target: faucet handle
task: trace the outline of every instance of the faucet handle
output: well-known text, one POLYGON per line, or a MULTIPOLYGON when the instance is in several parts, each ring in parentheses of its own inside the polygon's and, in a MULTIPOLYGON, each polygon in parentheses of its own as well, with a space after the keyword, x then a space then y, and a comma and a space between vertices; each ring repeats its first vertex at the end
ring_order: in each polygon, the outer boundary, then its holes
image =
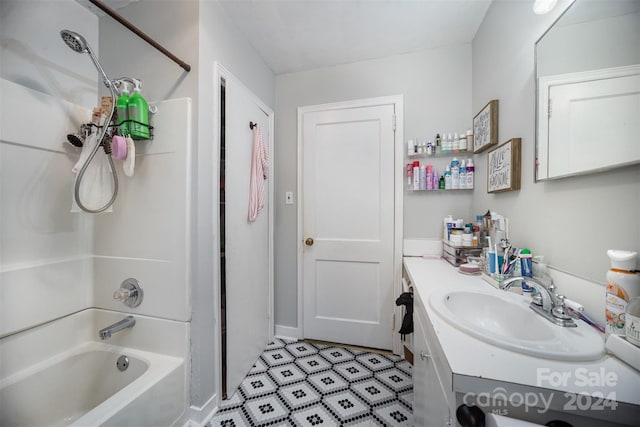
POLYGON ((122 282, 121 286, 118 290, 114 292, 113 297, 115 300, 120 301, 132 308, 137 307, 142 302, 143 296, 143 291, 139 284, 137 280, 133 278, 129 278, 122 282))
POLYGON ((552 309, 552 315, 560 319, 569 319, 571 318, 570 314, 566 308, 565 299, 567 298, 563 295, 556 295, 557 302, 552 309))
POLYGON ((121 288, 114 292, 113 297, 113 299, 119 301, 123 302, 127 300, 127 299, 131 297, 132 292, 128 289, 121 288))

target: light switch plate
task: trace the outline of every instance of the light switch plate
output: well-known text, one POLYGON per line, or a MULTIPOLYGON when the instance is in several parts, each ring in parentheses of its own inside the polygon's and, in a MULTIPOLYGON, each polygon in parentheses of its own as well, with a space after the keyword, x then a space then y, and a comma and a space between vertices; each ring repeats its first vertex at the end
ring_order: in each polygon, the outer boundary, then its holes
POLYGON ((289 191, 287 192, 285 192, 285 204, 289 205, 293 204, 293 192, 289 191))

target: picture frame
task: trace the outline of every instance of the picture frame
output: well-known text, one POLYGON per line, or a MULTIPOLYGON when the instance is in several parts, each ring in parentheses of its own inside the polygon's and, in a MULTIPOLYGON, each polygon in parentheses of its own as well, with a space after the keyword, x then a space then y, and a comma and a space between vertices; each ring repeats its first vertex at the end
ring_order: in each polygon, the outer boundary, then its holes
POLYGON ((498 107, 498 100, 490 100, 473 119, 473 132, 474 136, 473 149, 474 154, 482 152, 493 146, 498 144, 498 116, 499 112, 498 107))
POLYGON ((513 138, 494 148, 488 153, 487 160, 487 193, 496 193, 516 190, 520 190, 521 178, 521 138, 513 138))

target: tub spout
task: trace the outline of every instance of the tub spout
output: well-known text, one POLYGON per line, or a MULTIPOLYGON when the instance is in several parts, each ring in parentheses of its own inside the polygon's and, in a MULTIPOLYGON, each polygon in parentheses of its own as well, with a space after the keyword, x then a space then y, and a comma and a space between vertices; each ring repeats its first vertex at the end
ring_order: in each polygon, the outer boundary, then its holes
POLYGON ((120 321, 108 326, 104 328, 99 331, 99 335, 102 340, 105 340, 110 338, 112 334, 120 331, 134 326, 136 322, 134 316, 127 316, 126 318, 120 321))

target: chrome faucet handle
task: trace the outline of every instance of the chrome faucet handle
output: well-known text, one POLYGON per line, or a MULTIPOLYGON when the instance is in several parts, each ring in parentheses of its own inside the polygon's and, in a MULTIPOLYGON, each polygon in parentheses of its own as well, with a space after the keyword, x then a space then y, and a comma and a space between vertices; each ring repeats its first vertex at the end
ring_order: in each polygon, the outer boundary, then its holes
POLYGON ((540 293, 536 290, 533 290, 535 291, 531 293, 532 303, 538 305, 538 306, 542 306, 542 297, 540 293))
POLYGON ((567 298, 563 295, 555 295, 556 300, 552 309, 552 315, 560 319, 567 320, 571 318, 570 314, 566 308, 565 299, 567 298))
POLYGON ((127 289, 121 288, 114 292, 113 297, 113 299, 119 301, 124 302, 129 298, 131 297, 132 293, 131 291, 127 289))
POLYGON ((115 300, 120 301, 132 308, 134 308, 140 305, 142 301, 143 297, 143 291, 136 279, 130 278, 122 282, 121 286, 118 290, 114 292, 113 297, 115 300))

